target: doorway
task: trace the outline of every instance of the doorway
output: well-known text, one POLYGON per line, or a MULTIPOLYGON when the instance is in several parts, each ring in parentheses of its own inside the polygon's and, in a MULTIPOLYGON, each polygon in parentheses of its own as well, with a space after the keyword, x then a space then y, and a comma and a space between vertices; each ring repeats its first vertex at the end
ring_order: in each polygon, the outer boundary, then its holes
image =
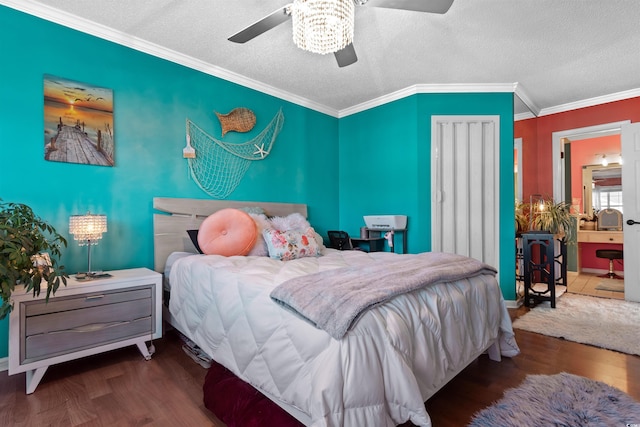
MULTIPOLYGON (((567 201, 573 205, 577 205, 576 213, 589 212, 592 206, 591 197, 584 197, 586 191, 592 188, 585 188, 583 182, 579 183, 584 189, 581 197, 571 197, 572 191, 569 185, 576 186, 571 181, 571 174, 567 175, 565 160, 571 161, 571 150, 567 150, 566 142, 570 141, 571 143, 596 138, 622 134, 622 127, 631 121, 623 121, 557 132, 552 133, 553 167, 553 196, 556 201, 567 201), (585 207, 585 202, 590 205, 585 207)), ((578 285, 590 290, 584 293, 596 293, 596 296, 605 296, 612 297, 609 295, 597 295, 598 290, 594 288, 601 285, 601 280, 595 280, 587 275, 582 275, 576 283, 574 278, 574 290, 578 285)), ((576 243, 575 248, 576 258, 579 252, 578 247, 581 243, 576 243)), ((580 271, 580 260, 576 261, 576 271, 580 271)), ((569 288, 571 289, 572 278, 568 278, 569 288)), ((607 153, 593 153, 606 157, 607 153)), ((591 163, 597 163, 595 156, 591 163)))

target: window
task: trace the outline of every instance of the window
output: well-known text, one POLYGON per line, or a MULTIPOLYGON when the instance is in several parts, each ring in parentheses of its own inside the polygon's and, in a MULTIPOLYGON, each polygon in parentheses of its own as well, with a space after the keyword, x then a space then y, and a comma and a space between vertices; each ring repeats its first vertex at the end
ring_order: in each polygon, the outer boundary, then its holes
POLYGON ((623 213, 622 196, 622 191, 621 186, 610 186, 606 187, 596 187, 593 192, 594 194, 595 209, 599 210, 606 209, 616 209, 623 213))

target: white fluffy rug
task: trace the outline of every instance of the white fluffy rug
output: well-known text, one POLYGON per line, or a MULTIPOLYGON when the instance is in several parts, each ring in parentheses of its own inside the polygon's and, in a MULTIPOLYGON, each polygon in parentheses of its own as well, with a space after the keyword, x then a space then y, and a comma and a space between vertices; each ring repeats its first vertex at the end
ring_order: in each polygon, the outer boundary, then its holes
POLYGON ((636 355, 640 355, 640 304, 631 302, 611 299, 592 297, 567 293, 557 300, 555 309, 550 308, 548 304, 539 305, 514 321, 513 327, 550 336, 563 338, 568 340, 636 355))

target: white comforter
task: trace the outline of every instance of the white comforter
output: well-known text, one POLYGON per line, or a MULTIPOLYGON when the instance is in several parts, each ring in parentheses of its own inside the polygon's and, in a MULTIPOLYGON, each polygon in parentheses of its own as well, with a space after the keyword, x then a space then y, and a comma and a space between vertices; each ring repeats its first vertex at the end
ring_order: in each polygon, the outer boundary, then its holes
POLYGON ((446 284, 438 283, 420 291, 400 296, 366 313, 342 340, 337 340, 274 303, 268 296, 275 286, 293 277, 334 268, 384 261, 401 255, 383 252, 339 251, 327 249, 324 256, 283 262, 265 257, 229 257, 194 255, 179 259, 173 264, 170 275, 171 290, 170 311, 179 328, 214 359, 257 388, 307 414, 312 426, 394 426, 409 420, 420 426, 432 425, 423 403, 455 373, 459 371, 496 340, 501 339, 503 356, 514 356, 517 352, 510 321, 498 284, 491 274, 446 284))

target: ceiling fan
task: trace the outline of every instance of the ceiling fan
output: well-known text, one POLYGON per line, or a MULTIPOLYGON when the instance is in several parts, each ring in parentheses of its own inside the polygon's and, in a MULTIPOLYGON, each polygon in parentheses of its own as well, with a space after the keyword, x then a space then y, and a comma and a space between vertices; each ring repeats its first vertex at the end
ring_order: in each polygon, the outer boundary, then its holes
POLYGON ((300 48, 316 53, 333 53, 340 68, 357 62, 356 53, 352 43, 353 37, 354 13, 355 6, 367 6, 397 9, 420 12, 445 14, 449 9, 454 0, 293 0, 293 2, 277 10, 228 38, 228 40, 238 43, 244 43, 281 24, 291 18, 293 22, 293 41, 300 48))

